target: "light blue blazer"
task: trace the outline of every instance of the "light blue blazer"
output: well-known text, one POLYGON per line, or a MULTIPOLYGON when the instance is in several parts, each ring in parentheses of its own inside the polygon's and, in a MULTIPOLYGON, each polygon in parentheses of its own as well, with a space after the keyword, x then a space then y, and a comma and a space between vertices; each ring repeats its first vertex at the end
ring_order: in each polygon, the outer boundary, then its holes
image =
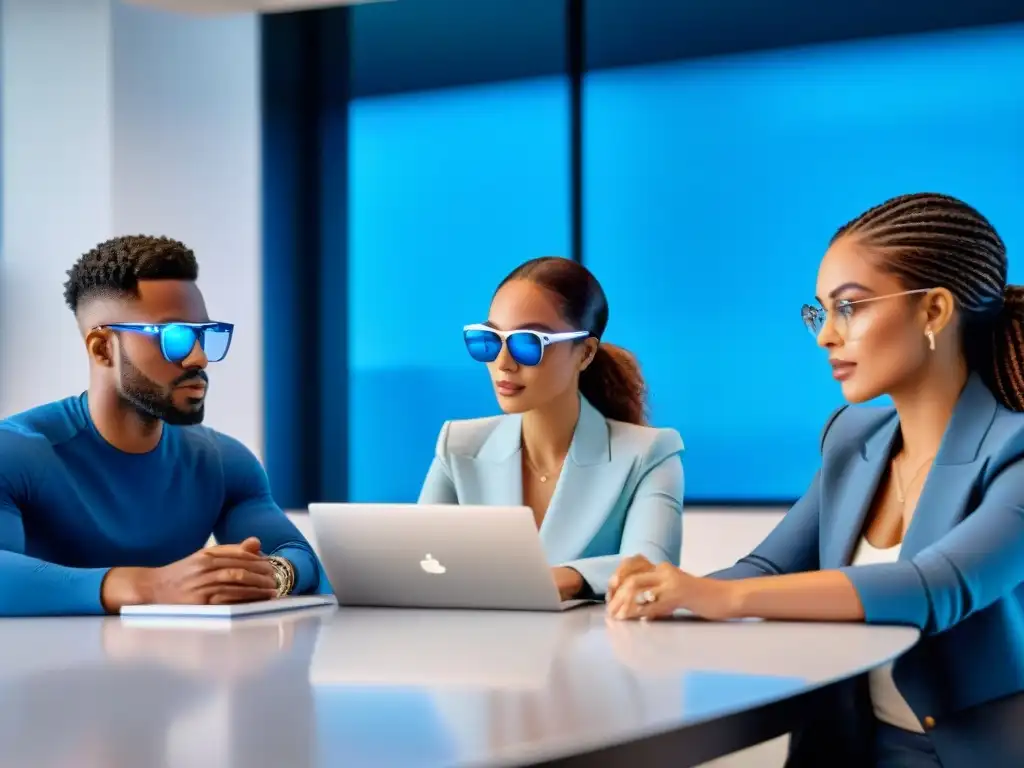
POLYGON ((894 681, 932 739, 944 767, 1024 765, 1024 588, 1024 415, 1003 408, 977 375, 972 375, 959 399, 924 486, 897 562, 848 567, 881 478, 889 463, 899 424, 893 408, 842 408, 827 422, 822 439, 822 464, 809 489, 761 545, 734 567, 714 575, 731 579, 840 568, 852 582, 862 602, 867 623, 912 625, 923 630, 923 640, 894 664, 894 681))
MULTIPOLYGON (((604 595, 609 580, 623 557, 641 553, 654 563, 666 561, 678 565, 682 543, 681 522, 684 483, 681 456, 684 444, 676 430, 644 427, 606 419, 582 396, 580 414, 571 445, 539 532, 543 547, 551 565, 569 566, 579 572, 594 595, 604 595)), ((446 422, 441 429, 434 458, 418 502, 516 506, 523 504, 521 438, 521 415, 507 415, 470 420, 446 422)))

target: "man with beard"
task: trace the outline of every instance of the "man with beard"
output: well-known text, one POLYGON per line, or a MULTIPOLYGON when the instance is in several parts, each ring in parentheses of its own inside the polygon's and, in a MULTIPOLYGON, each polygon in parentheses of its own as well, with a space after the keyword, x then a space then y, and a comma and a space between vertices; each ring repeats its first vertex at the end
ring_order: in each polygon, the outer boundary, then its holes
POLYGON ((316 591, 320 581, 318 561, 307 542, 274 501, 262 466, 240 442, 202 425, 207 384, 206 364, 224 359, 234 330, 232 324, 211 321, 196 281, 199 269, 193 252, 179 242, 162 237, 128 236, 106 241, 84 255, 68 272, 64 298, 78 321, 90 362, 89 391, 0 421, 0 616, 116 613, 125 605, 153 603, 212 604, 247 602, 316 591), (219 545, 206 546, 212 533, 219 545))

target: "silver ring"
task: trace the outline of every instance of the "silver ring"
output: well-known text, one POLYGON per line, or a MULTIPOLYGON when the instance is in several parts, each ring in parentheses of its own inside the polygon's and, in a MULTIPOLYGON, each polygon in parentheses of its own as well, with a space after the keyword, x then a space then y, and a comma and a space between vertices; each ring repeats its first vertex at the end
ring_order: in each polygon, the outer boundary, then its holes
POLYGON ((656 597, 652 590, 646 590, 636 596, 636 602, 641 605, 644 605, 652 603, 656 601, 656 597))

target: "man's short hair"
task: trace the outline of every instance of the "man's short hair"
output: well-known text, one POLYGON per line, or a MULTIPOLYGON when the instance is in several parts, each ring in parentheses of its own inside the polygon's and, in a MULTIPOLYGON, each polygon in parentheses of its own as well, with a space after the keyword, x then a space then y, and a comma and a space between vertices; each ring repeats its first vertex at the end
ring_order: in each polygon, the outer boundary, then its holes
POLYGON ((138 298, 138 281, 163 279, 194 281, 198 278, 198 265, 193 251, 180 242, 166 237, 133 235, 117 237, 101 243, 81 257, 67 273, 68 279, 64 286, 65 303, 76 314, 80 306, 92 299, 102 297, 117 297, 138 298))

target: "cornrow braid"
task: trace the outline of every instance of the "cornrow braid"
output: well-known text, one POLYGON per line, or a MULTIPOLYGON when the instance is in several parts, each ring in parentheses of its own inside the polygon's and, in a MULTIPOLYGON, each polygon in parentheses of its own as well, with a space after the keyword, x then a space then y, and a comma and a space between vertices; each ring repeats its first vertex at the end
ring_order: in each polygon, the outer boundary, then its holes
POLYGON ((844 236, 853 237, 879 254, 880 267, 896 275, 911 290, 944 287, 953 295, 963 315, 964 347, 968 362, 1007 408, 1024 412, 1024 287, 1007 285, 1007 257, 1005 244, 992 225, 980 212, 957 198, 937 193, 918 193, 896 197, 870 209, 838 230, 832 241, 844 236))

